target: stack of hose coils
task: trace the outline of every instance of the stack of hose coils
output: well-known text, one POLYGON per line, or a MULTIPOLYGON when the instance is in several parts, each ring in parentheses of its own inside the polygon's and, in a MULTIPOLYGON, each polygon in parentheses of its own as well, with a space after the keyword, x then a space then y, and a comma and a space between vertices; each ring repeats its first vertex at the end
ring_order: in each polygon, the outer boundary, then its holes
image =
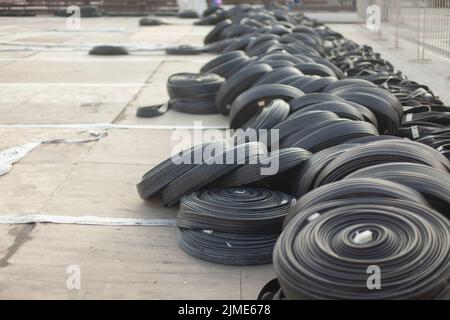
MULTIPOLYGON (((175 74, 168 81, 169 103, 142 111, 149 116, 162 115, 170 106, 179 111, 199 114, 218 113, 228 117, 230 128, 236 130, 232 143, 222 151, 210 154, 209 160, 223 159, 242 150, 252 151, 252 155, 242 156, 239 164, 197 164, 187 161, 177 165, 169 158, 145 174, 138 186, 139 195, 145 199, 159 196, 164 206, 180 205, 177 237, 180 247, 193 256, 211 262, 235 265, 270 263, 273 258, 277 279, 268 283, 261 292, 260 299, 440 299, 448 297, 449 268, 450 168, 450 110, 428 86, 409 79, 369 46, 357 44, 326 26, 299 13, 288 12, 283 6, 256 7, 239 5, 230 9, 208 9, 196 24, 216 26, 205 36, 204 48, 180 48, 184 52, 219 54, 194 74, 175 74), (260 173, 277 159, 279 164, 278 174, 266 176, 260 173), (380 286, 370 287, 368 280, 374 271, 380 274, 380 286), (267 199, 278 199, 266 204, 267 199)), ((183 158, 193 159, 194 152, 202 152, 212 145, 204 144, 185 151, 183 158)))
POLYGON ((290 210, 284 222, 284 229, 277 242, 274 252, 274 266, 278 278, 264 287, 258 298, 262 299, 448 299, 448 287, 450 279, 450 221, 434 209, 419 192, 403 184, 376 178, 350 178, 320 187, 303 196, 290 210))
POLYGON ((137 185, 137 190, 141 198, 146 200, 158 196, 164 206, 172 206, 178 204, 183 196, 210 186, 223 187, 240 187, 244 186, 269 188, 276 191, 289 191, 295 181, 299 179, 297 175, 305 163, 311 158, 311 153, 301 148, 287 148, 269 152, 264 144, 259 142, 251 142, 239 144, 229 144, 225 141, 219 141, 195 146, 185 150, 162 162, 144 174, 141 181, 137 185), (234 160, 230 163, 226 162, 230 159, 234 160))
MULTIPOLYGON (((315 154, 306 162, 297 176, 298 180, 294 182, 291 193, 297 197, 299 197, 312 190, 318 187, 344 178, 361 169, 384 164, 407 163, 420 165, 430 167, 439 172, 443 179, 443 183, 449 177, 448 172, 450 168, 450 163, 447 158, 436 150, 426 145, 408 140, 397 138, 388 138, 388 136, 380 136, 380 140, 360 144, 361 140, 351 140, 344 144, 329 148, 315 154)), ((411 166, 406 166, 396 165, 399 171, 407 170, 411 166)))
POLYGON ((182 198, 177 217, 177 240, 181 248, 194 257, 215 263, 231 265, 254 265, 272 263, 273 248, 280 232, 283 219, 294 202, 294 198, 281 192, 258 188, 224 188, 222 189, 209 189, 192 193, 182 198))

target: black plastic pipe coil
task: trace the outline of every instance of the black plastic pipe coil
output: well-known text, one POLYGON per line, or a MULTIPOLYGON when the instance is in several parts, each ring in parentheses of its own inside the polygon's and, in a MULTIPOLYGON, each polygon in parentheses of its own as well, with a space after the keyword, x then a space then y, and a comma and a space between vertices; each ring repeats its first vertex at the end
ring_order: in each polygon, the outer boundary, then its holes
POLYGON ((194 257, 217 263, 233 265, 252 265, 270 263, 272 260, 273 248, 280 232, 282 221, 293 203, 294 199, 290 196, 280 192, 265 189, 232 188, 228 189, 212 189, 193 193, 182 198, 177 218, 177 224, 179 228, 177 234, 177 240, 181 248, 194 257))
POLYGON ((234 146, 224 146, 223 150, 219 150, 219 152, 206 159, 201 163, 197 164, 191 168, 189 163, 188 165, 190 169, 187 172, 173 180, 162 190, 161 198, 164 205, 172 206, 179 202, 182 196, 191 192, 202 189, 219 178, 236 169, 245 164, 256 163, 258 156, 267 152, 264 144, 257 142, 252 142, 234 146), (230 162, 229 159, 235 160, 230 162))
POLYGON ((357 179, 348 179, 335 182, 319 187, 302 196, 285 218, 284 225, 286 227, 296 214, 302 210, 324 202, 345 198, 361 198, 370 196, 372 198, 391 198, 404 200, 419 203, 424 205, 428 205, 427 201, 419 192, 401 184, 381 179, 367 178, 359 178, 357 179))
MULTIPOLYGON (((224 187, 228 187, 250 185, 270 186, 274 178, 275 178, 273 174, 264 174, 264 169, 270 169, 270 165, 276 161, 278 167, 275 177, 287 172, 291 176, 296 174, 289 172, 293 169, 301 168, 304 163, 311 157, 311 153, 301 148, 287 148, 274 151, 268 154, 263 154, 259 156, 256 163, 243 166, 233 171, 215 182, 216 185, 224 187)), ((284 182, 285 183, 289 181, 289 177, 285 177, 284 182)))
POLYGON ((434 209, 450 219, 450 175, 444 173, 440 170, 420 164, 412 163, 389 163, 377 165, 361 169, 347 176, 345 179, 360 178, 372 178, 383 179, 399 183, 420 192, 423 196, 434 209))
POLYGON ((450 222, 428 207, 419 203, 395 199, 349 198, 322 203, 302 210, 289 224, 278 239, 274 254, 274 265, 283 293, 290 299, 434 299, 445 293, 450 277, 450 253, 448 249, 450 242, 450 222), (374 265, 381 271, 381 290, 369 290, 367 284, 368 275, 367 268, 374 265), (372 233, 372 239, 366 243, 354 243, 356 234, 367 230, 372 233))
POLYGON ((281 192, 258 188, 215 188, 202 191, 194 192, 182 198, 177 217, 177 225, 183 228, 209 230, 229 233, 250 234, 265 234, 280 233, 282 222, 288 211, 293 203, 294 198, 281 192))
POLYGON ((274 246, 279 234, 257 235, 243 235, 229 234, 218 232, 211 232, 208 230, 194 230, 179 228, 177 231, 177 241, 180 247, 189 254, 200 259, 215 263, 231 265, 254 265, 271 263, 274 246))
POLYGON ((191 147, 160 163, 143 175, 141 182, 137 184, 138 194, 144 199, 149 199, 160 194, 163 205, 174 206, 184 195, 209 186, 231 187, 249 185, 254 186, 273 187, 277 190, 289 190, 291 183, 285 181, 293 181, 302 165, 311 157, 311 153, 301 148, 289 148, 268 152, 264 144, 257 142, 252 142, 235 145, 229 145, 222 141, 191 147), (285 188, 280 184, 287 184, 285 188))

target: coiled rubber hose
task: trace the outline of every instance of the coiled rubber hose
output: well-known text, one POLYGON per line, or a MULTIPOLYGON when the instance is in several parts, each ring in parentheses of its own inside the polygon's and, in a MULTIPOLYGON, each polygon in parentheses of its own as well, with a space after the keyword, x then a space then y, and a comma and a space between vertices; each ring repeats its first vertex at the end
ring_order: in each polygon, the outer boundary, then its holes
POLYGON ((270 101, 276 99, 281 99, 287 102, 298 97, 303 96, 303 92, 293 87, 279 84, 267 84, 253 87, 239 95, 234 101, 231 106, 230 113, 230 128, 234 129, 241 128, 257 111, 263 107, 270 101))
POLYGON ((285 228, 298 212, 318 204, 333 200, 342 199, 349 199, 362 197, 381 198, 391 198, 404 200, 425 205, 429 205, 420 193, 406 186, 386 180, 370 178, 360 178, 358 179, 350 179, 334 182, 317 188, 302 196, 291 209, 285 219, 283 225, 285 228))
POLYGON ((267 264, 272 262, 273 249, 279 234, 259 235, 242 235, 222 233, 206 230, 194 230, 179 228, 177 231, 177 241, 180 247, 189 254, 197 258, 215 263, 231 265, 252 265, 267 264))
POLYGON ((195 192, 182 198, 177 218, 177 223, 179 227, 177 234, 177 240, 181 248, 191 255, 198 258, 216 263, 235 265, 252 265, 270 263, 272 259, 273 248, 281 229, 281 225, 284 217, 295 200, 290 196, 280 192, 264 189, 232 188, 230 189, 213 189, 200 192, 195 192))
POLYGON ((90 55, 129 55, 128 51, 125 47, 117 46, 101 45, 103 46, 96 46, 92 48, 89 52, 90 55))
POLYGON ((405 140, 388 140, 375 142, 353 148, 339 155, 324 168, 316 179, 315 185, 318 186, 342 179, 346 176, 355 171, 363 168, 383 163, 400 162, 418 163, 430 166, 442 171, 444 173, 448 172, 450 164, 446 158, 437 151, 423 144, 405 140))
POLYGON ((434 209, 441 213, 450 219, 450 175, 441 173, 442 171, 421 164, 409 163, 387 163, 366 168, 353 172, 344 179, 361 178, 371 178, 384 179, 405 185, 421 193, 434 209))
POLYGON ((263 129, 272 129, 276 125, 281 122, 288 117, 290 110, 289 104, 281 99, 275 99, 269 101, 265 106, 256 112, 242 125, 241 129, 246 129, 251 128, 256 130, 263 129))
POLYGON ((214 146, 214 144, 202 144, 182 151, 175 156, 167 159, 154 167, 145 174, 143 176, 141 181, 137 186, 137 190, 142 199, 148 199, 157 194, 172 181, 185 173, 194 167, 195 167, 195 159, 202 159, 204 148, 214 146))
POLYGON ((235 98, 240 94, 251 87, 256 80, 266 73, 271 71, 273 69, 267 64, 260 63, 252 66, 249 66, 236 73, 227 80, 220 88, 215 98, 215 102, 219 112, 222 114, 227 115, 230 107, 235 98))
POLYGON ((345 143, 329 148, 323 150, 316 153, 308 160, 306 162, 298 174, 296 179, 293 184, 292 188, 291 193, 298 198, 305 194, 314 188, 314 183, 317 177, 320 173, 323 168, 335 158, 339 155, 359 145, 354 143, 345 143))
POLYGON ((177 225, 182 228, 191 229, 211 230, 228 233, 245 234, 269 234, 280 233, 282 222, 284 218, 291 206, 294 198, 281 192, 258 188, 217 188, 194 192, 183 197, 180 202, 180 207, 177 217, 177 225))
POLYGON ((324 203, 301 210, 281 234, 274 251, 274 266, 284 294, 290 299, 435 299, 445 291, 450 279, 450 223, 435 211, 419 203, 392 199, 348 198, 324 203), (380 289, 370 290, 368 286, 371 266, 377 268, 380 273, 380 289), (371 236, 362 241, 358 236, 364 233, 371 236))
POLYGON ((214 100, 215 95, 225 81, 222 77, 212 73, 204 73, 200 74, 192 73, 178 73, 170 76, 167 82, 167 90, 171 99, 182 99, 203 98, 210 98, 212 95, 214 100))
MULTIPOLYGON (((164 205, 171 206, 179 202, 182 196, 194 191, 199 190, 226 174, 243 165, 250 163, 256 163, 257 157, 261 154, 265 154, 267 150, 264 144, 257 142, 250 142, 234 146, 229 146, 225 145, 221 146, 214 145, 210 148, 211 156, 204 156, 202 162, 191 168, 191 164, 182 164, 179 166, 187 166, 190 168, 186 172, 170 182, 162 191, 161 198, 164 205)), ((204 151, 204 154, 209 152, 204 151)))
POLYGON ((227 187, 249 185, 261 180, 261 184, 270 186, 273 179, 276 179, 277 176, 292 169, 302 166, 304 162, 308 160, 311 156, 311 153, 301 148, 287 148, 274 151, 269 154, 263 154, 258 157, 257 163, 244 165, 231 172, 225 176, 216 181, 215 184, 222 187, 227 187), (276 176, 272 175, 264 175, 264 169, 268 170, 273 165, 277 166, 276 170, 277 174, 276 176))

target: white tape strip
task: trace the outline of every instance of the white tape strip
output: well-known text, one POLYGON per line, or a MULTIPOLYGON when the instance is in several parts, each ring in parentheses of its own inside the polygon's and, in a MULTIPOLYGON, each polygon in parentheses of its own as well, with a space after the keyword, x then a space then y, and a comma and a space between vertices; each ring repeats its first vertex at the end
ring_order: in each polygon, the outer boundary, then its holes
POLYGON ((413 119, 413 115, 414 114, 410 113, 406 115, 405 118, 405 122, 408 122, 412 120, 413 119))
MULTIPOLYGON (((194 124, 190 125, 134 125, 102 123, 94 123, 90 124, 20 124, 0 125, 0 128, 38 128, 69 129, 140 129, 161 130, 186 129, 190 129, 199 128, 194 126, 194 124)), ((205 129, 228 129, 228 127, 225 123, 224 125, 204 125, 200 128, 205 129)))
POLYGON ((41 86, 50 87, 108 87, 145 87, 150 86, 150 84, 140 83, 83 83, 30 83, 25 82, 21 83, 0 83, 0 87, 16 87, 20 86, 33 87, 43 87, 41 86))
POLYGON ((41 144, 41 142, 34 142, 16 146, 3 150, 0 150, 0 177, 8 173, 12 170, 12 165, 20 160, 24 157, 31 151, 41 144))
MULTIPOLYGON (((153 61, 157 62, 161 61, 165 57, 157 55, 135 55, 121 56, 119 60, 115 55, 114 59, 111 59, 111 56, 91 56, 90 55, 88 59, 84 54, 80 58, 73 57, 59 56, 57 57, 45 58, 33 56, 33 57, 2 58, 0 58, 0 61, 9 62, 20 61, 21 63, 34 62, 78 62, 89 63, 100 62, 104 63, 108 62, 115 63, 138 62, 146 62, 153 61)), ((190 60, 190 62, 203 63, 203 64, 209 61, 211 59, 206 59, 204 60, 190 60)))
POLYGON ((73 139, 57 138, 44 140, 34 141, 30 143, 25 144, 12 147, 4 150, 0 150, 0 176, 4 175, 10 172, 13 164, 19 161, 24 157, 30 152, 38 146, 42 144, 72 144, 87 143, 97 141, 107 136, 109 134, 105 131, 99 132, 94 130, 83 130, 78 133, 84 133, 87 131, 88 137, 83 138, 79 139, 73 139))
POLYGON ((121 46, 127 48, 128 51, 142 52, 159 51, 164 50, 168 48, 173 47, 173 45, 161 44, 142 44, 130 43, 112 44, 104 43, 100 44, 96 43, 91 44, 87 43, 83 44, 69 44, 47 43, 33 43, 11 42, 1 42, 0 46, 9 47, 13 47, 24 51, 28 50, 35 51, 84 51, 89 50, 96 46, 121 46))
POLYGON ((419 130, 417 126, 415 125, 416 126, 412 126, 411 129, 413 139, 418 139, 420 136, 419 130))
POLYGON ((176 219, 148 219, 118 218, 107 217, 89 216, 72 216, 50 215, 45 214, 11 215, 0 215, 0 224, 17 224, 40 223, 68 224, 89 225, 116 226, 176 226, 176 219))
MULTIPOLYGON (((76 34, 83 33, 111 33, 109 32, 116 33, 133 33, 130 31, 128 31, 124 28, 107 28, 101 29, 103 28, 95 29, 89 29, 73 30, 65 29, 47 28, 46 31, 51 32, 73 33, 78 33, 76 34)), ((38 33, 40 32, 28 32, 24 34, 33 34, 38 33)), ((20 33, 23 34, 25 33, 20 33)))

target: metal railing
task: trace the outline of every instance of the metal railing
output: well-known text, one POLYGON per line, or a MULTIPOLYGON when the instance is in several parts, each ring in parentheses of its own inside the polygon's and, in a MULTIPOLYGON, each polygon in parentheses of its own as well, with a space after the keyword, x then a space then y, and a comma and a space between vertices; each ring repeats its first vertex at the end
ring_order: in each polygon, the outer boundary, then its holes
POLYGON ((450 57, 450 0, 357 0, 357 10, 360 21, 364 22, 366 18, 366 8, 371 5, 377 5, 381 8, 382 21, 394 25, 396 30, 395 35, 397 47, 399 38, 409 40, 417 43, 418 49, 418 59, 421 60, 425 59, 425 50, 431 51, 443 56, 450 57))
POLYGON ((52 14, 57 8, 66 7, 70 5, 89 5, 89 4, 97 6, 101 12, 107 12, 111 11, 118 12, 153 12, 160 9, 175 10, 177 9, 176 0, 0 0, 0 12, 28 12, 36 14, 52 14))

